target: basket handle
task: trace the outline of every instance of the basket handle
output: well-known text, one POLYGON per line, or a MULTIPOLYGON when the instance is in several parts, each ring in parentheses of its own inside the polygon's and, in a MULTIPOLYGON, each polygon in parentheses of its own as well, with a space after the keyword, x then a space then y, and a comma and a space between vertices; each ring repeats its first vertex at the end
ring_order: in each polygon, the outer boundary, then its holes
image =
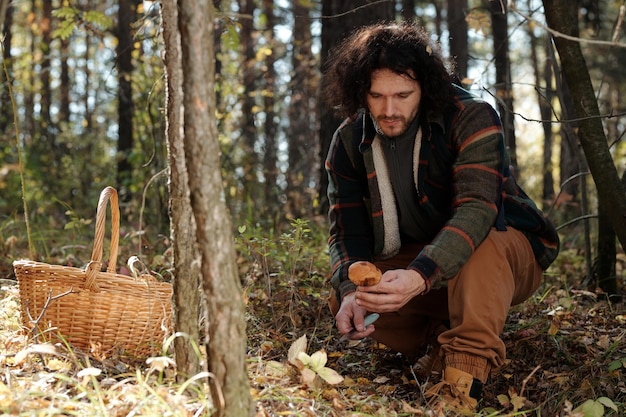
POLYGON ((110 201, 111 209, 111 227, 110 256, 107 268, 108 273, 116 273, 116 267, 118 251, 119 237, 119 229, 120 217, 117 192, 115 188, 108 186, 101 192, 97 208, 94 243, 91 260, 87 266, 86 271, 86 276, 85 289, 100 291, 96 281, 96 277, 101 268, 106 221, 106 213, 107 205, 110 201))

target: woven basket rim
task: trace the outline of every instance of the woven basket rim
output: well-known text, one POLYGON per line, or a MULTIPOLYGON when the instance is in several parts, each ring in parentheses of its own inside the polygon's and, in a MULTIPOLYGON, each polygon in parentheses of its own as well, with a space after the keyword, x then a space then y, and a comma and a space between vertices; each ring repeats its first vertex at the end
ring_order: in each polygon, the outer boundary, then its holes
POLYGON ((172 283, 159 281, 151 273, 131 276, 117 273, 116 267, 119 239, 119 210, 116 189, 107 186, 100 195, 96 217, 95 235, 91 261, 83 268, 51 264, 29 259, 14 260, 13 265, 20 292, 22 322, 25 328, 29 328, 29 319, 26 313, 29 303, 35 316, 44 310, 43 323, 48 323, 48 313, 51 318, 50 325, 63 334, 67 331, 67 341, 80 347, 88 347, 94 341, 100 341, 106 347, 120 346, 138 354, 155 353, 159 348, 150 342, 163 342, 162 338, 171 330, 171 300, 173 289, 172 283), (110 258, 106 270, 102 271, 102 257, 107 204, 111 204, 112 219, 110 258), (71 290, 69 294, 54 301, 54 306, 49 310, 44 300, 53 295, 51 288, 61 289, 60 293, 71 290), (150 312, 156 307, 153 319, 150 312), (143 314, 148 314, 148 318, 143 318, 143 314), (100 315, 93 318, 97 311, 100 315), (45 304, 46 310, 41 306, 45 304))
MULTIPOLYGON (((139 287, 162 287, 171 291, 172 287, 172 283, 157 280, 154 276, 146 274, 135 277, 118 273, 113 273, 102 271, 96 273, 96 278, 114 282, 122 284, 126 286, 131 286, 135 285, 139 287)), ((34 261, 29 259, 20 259, 13 262, 14 268, 39 269, 46 269, 52 272, 56 272, 62 274, 63 272, 73 274, 77 276, 86 275, 87 271, 83 268, 68 266, 56 265, 38 261, 34 261)), ((46 280, 53 279, 51 273, 49 277, 34 274, 32 275, 21 275, 18 279, 18 285, 20 280, 28 279, 33 277, 40 280, 46 280)), ((90 290, 84 287, 80 289, 90 290)))

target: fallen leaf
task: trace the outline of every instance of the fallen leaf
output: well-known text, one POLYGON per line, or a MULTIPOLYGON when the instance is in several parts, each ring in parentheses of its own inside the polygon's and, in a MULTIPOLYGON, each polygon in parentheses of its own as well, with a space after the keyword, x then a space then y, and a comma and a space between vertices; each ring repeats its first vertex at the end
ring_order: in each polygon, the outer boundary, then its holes
POLYGON ((390 395, 394 393, 397 387, 394 385, 382 385, 378 387, 377 387, 376 391, 381 394, 384 395, 390 395))
POLYGON ((340 383, 343 381, 343 377, 336 372, 336 371, 332 369, 327 367, 324 367, 316 371, 324 381, 325 380, 328 384, 335 385, 340 383))
POLYGON ((14 363, 17 365, 22 365, 28 356, 32 354, 45 354, 49 355, 62 356, 62 355, 54 345, 48 344, 33 344, 25 348, 17 353, 14 358, 14 363))
POLYGON ((77 378, 82 378, 88 376, 99 376, 102 372, 102 370, 97 368, 92 367, 88 367, 83 369, 77 373, 77 378))
POLYGON ((53 358, 46 363, 47 368, 53 371, 67 371, 71 368, 71 364, 63 360, 53 358))
POLYGON ((324 368, 327 362, 327 356, 325 352, 326 351, 321 350, 316 352, 315 352, 311 355, 309 364, 311 367, 315 372, 319 372, 320 369, 324 368))
POLYGON ((175 368, 177 363, 171 358, 163 356, 159 357, 151 357, 146 360, 146 364, 150 365, 151 369, 159 372, 163 372, 166 368, 170 367, 175 368))
POLYGON ((301 371, 301 380, 302 384, 308 386, 312 386, 317 374, 312 370, 309 368, 304 367, 301 371))
POLYGON ((306 352, 307 344, 307 338, 305 334, 295 341, 291 345, 288 352, 288 362, 300 369, 302 365, 299 359, 300 353, 306 352))
POLYGON ((605 335, 600 336, 600 337, 596 343, 600 348, 606 350, 610 347, 611 343, 609 337, 606 335, 605 335))

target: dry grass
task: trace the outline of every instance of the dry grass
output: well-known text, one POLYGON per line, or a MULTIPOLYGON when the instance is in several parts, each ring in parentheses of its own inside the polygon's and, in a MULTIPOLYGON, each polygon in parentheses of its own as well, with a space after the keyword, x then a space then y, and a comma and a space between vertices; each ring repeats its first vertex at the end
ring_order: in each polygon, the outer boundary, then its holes
MULTIPOLYGON (((338 347, 336 330, 326 304, 328 293, 325 275, 327 260, 323 245, 310 239, 301 230, 272 241, 246 237, 238 240, 240 252, 239 263, 247 308, 249 378, 258 416, 437 416, 442 414, 424 407, 423 393, 427 382, 416 379, 407 359, 369 340, 348 347, 338 347), (323 350, 328 356, 327 366, 345 377, 342 383, 333 386, 320 380, 312 386, 302 385, 299 370, 288 363, 288 351, 294 341, 304 335, 308 336, 308 354, 323 350)), ((582 266, 576 255, 565 251, 549 272, 544 285, 532 299, 512 310, 503 335, 510 360, 488 382, 478 415, 576 416, 624 415, 626 399, 626 316, 624 303, 609 303, 602 295, 579 288, 582 266), (583 415, 572 410, 586 402, 596 410, 583 415)), ((17 287, 6 264, 2 263, 0 314, 0 412, 4 415, 41 416, 180 416, 211 415, 212 405, 203 377, 188 381, 183 387, 176 382, 166 360, 130 364, 118 358, 93 358, 59 346, 50 349, 31 345, 20 329, 17 287)))

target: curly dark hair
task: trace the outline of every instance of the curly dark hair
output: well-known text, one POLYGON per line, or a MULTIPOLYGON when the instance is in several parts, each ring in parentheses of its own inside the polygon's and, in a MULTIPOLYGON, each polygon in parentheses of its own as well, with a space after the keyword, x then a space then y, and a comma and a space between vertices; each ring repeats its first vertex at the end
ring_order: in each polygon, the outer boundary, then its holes
POLYGON ((441 112, 453 93, 452 85, 455 80, 440 53, 439 45, 431 40, 427 32, 421 27, 409 22, 400 23, 380 23, 363 27, 358 29, 331 51, 324 75, 323 95, 325 100, 340 117, 347 117, 353 115, 361 108, 366 107, 366 96, 371 85, 371 73, 380 69, 388 69, 396 73, 407 75, 417 80, 422 90, 422 100, 420 106, 434 112, 441 112))

